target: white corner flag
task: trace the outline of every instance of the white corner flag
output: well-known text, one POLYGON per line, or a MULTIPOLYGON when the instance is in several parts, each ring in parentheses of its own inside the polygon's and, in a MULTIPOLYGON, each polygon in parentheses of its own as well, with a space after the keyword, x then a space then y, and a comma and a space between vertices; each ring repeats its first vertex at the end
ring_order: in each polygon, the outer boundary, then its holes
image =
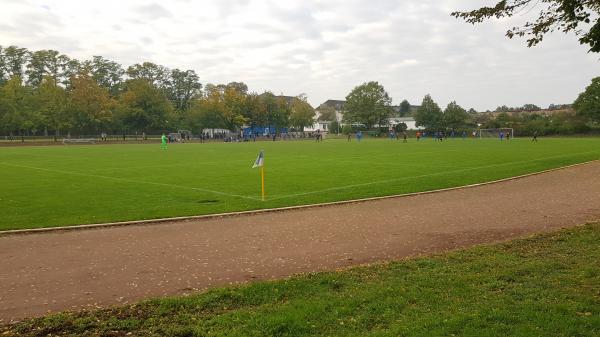
POLYGON ((264 154, 262 150, 261 151, 258 156, 252 167, 252 168, 263 167, 264 163, 264 154))
POLYGON ((256 160, 252 168, 255 168, 260 167, 261 171, 261 189, 262 201, 265 201, 265 184, 264 163, 264 153, 262 149, 256 160))

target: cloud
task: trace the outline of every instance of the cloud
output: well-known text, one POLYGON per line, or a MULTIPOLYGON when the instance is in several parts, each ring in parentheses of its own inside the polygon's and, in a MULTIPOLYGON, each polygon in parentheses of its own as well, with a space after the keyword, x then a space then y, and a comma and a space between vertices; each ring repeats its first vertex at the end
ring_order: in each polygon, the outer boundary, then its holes
POLYGON ((133 9, 138 13, 141 14, 143 19, 151 20, 155 20, 163 18, 169 18, 173 16, 171 12, 162 6, 153 2, 152 4, 146 5, 137 6, 133 9))
POLYGON ((503 37, 507 28, 524 20, 493 21, 473 26, 451 17, 449 12, 481 7, 481 0, 225 0, 153 2, 130 0, 125 7, 122 0, 105 0, 101 2, 58 0, 50 2, 27 0, 3 0, 0 16, 0 45, 17 45, 31 49, 55 49, 80 59, 101 55, 127 66, 148 60, 172 68, 195 69, 204 83, 246 82, 251 90, 281 92, 292 95, 306 92, 312 105, 316 106, 327 99, 344 98, 353 87, 367 81, 376 80, 383 84, 397 103, 406 98, 416 104, 429 92, 442 106, 453 99, 463 106, 486 110, 503 104, 520 105, 530 102, 540 105, 571 102, 599 71, 597 55, 588 54, 572 35, 552 34, 537 48, 527 49, 523 40, 510 40, 503 37), (42 7, 51 4, 51 10, 42 7))

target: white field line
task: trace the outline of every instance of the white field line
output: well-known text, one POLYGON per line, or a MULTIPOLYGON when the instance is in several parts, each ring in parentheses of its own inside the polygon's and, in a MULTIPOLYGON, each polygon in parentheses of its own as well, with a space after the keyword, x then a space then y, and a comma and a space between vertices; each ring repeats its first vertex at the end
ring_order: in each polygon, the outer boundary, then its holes
POLYGON ((524 161, 520 161, 505 163, 480 166, 455 170, 413 176, 375 181, 366 183, 355 184, 335 187, 324 189, 300 193, 284 195, 272 198, 268 198, 269 201, 278 200, 293 197, 315 194, 325 192, 342 190, 351 188, 367 186, 385 183, 395 182, 434 176, 470 171, 487 168, 497 167, 534 162, 549 159, 561 158, 592 153, 598 153, 595 151, 588 151, 586 152, 576 153, 567 155, 553 156, 524 161))
POLYGON ((205 165, 226 165, 230 163, 245 162, 252 163, 247 167, 251 167, 254 159, 250 158, 249 160, 245 159, 233 160, 227 160, 220 162, 202 162, 199 164, 194 164, 190 162, 183 164, 173 164, 155 165, 133 166, 115 167, 109 168, 105 168, 93 169, 88 172, 119 171, 126 171, 142 169, 151 168, 160 168, 183 167, 188 167, 200 168, 205 165))
POLYGON ((0 163, 0 165, 19 168, 23 168, 61 174, 74 175, 94 178, 98 178, 122 182, 128 183, 139 184, 143 184, 166 187, 173 188, 185 189, 204 192, 220 195, 241 198, 260 202, 261 198, 234 194, 218 191, 193 187, 170 184, 153 182, 144 181, 122 178, 83 173, 60 170, 49 169, 30 166, 4 163, 0 163))
POLYGON ((420 169, 430 169, 436 167, 441 167, 445 168, 454 169, 461 167, 461 166, 441 164, 434 164, 430 166, 412 164, 408 163, 400 162, 392 162, 394 161, 386 162, 360 162, 349 160, 335 160, 339 163, 352 164, 364 164, 370 167, 382 167, 386 168, 393 167, 408 167, 420 169))

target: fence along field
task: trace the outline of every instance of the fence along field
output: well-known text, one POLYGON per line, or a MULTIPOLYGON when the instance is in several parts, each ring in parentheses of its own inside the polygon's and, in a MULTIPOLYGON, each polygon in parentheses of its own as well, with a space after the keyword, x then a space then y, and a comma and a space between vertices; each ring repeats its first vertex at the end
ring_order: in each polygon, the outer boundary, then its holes
POLYGON ((161 151, 159 144, 137 145, 16 147, 0 148, 0 214, 0 230, 47 227, 216 213, 307 204, 423 191, 488 181, 598 159, 600 155, 600 138, 569 139, 545 139, 537 143, 524 139, 514 139, 510 141, 459 139, 437 142, 429 139, 418 143, 412 138, 408 144, 393 140, 367 140, 360 143, 343 140, 328 140, 321 143, 307 142, 280 142, 187 144, 171 144, 167 151, 161 151), (267 200, 262 203, 259 172, 250 168, 261 148, 265 150, 267 200))

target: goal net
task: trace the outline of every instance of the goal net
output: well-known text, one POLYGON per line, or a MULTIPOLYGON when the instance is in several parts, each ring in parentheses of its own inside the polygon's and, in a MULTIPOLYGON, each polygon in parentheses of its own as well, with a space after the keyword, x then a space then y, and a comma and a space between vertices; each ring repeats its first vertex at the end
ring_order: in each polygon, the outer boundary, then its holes
POLYGON ((479 129, 479 138, 494 138, 499 139, 501 136, 506 139, 513 138, 514 138, 514 129, 512 128, 494 128, 492 129, 479 129))

